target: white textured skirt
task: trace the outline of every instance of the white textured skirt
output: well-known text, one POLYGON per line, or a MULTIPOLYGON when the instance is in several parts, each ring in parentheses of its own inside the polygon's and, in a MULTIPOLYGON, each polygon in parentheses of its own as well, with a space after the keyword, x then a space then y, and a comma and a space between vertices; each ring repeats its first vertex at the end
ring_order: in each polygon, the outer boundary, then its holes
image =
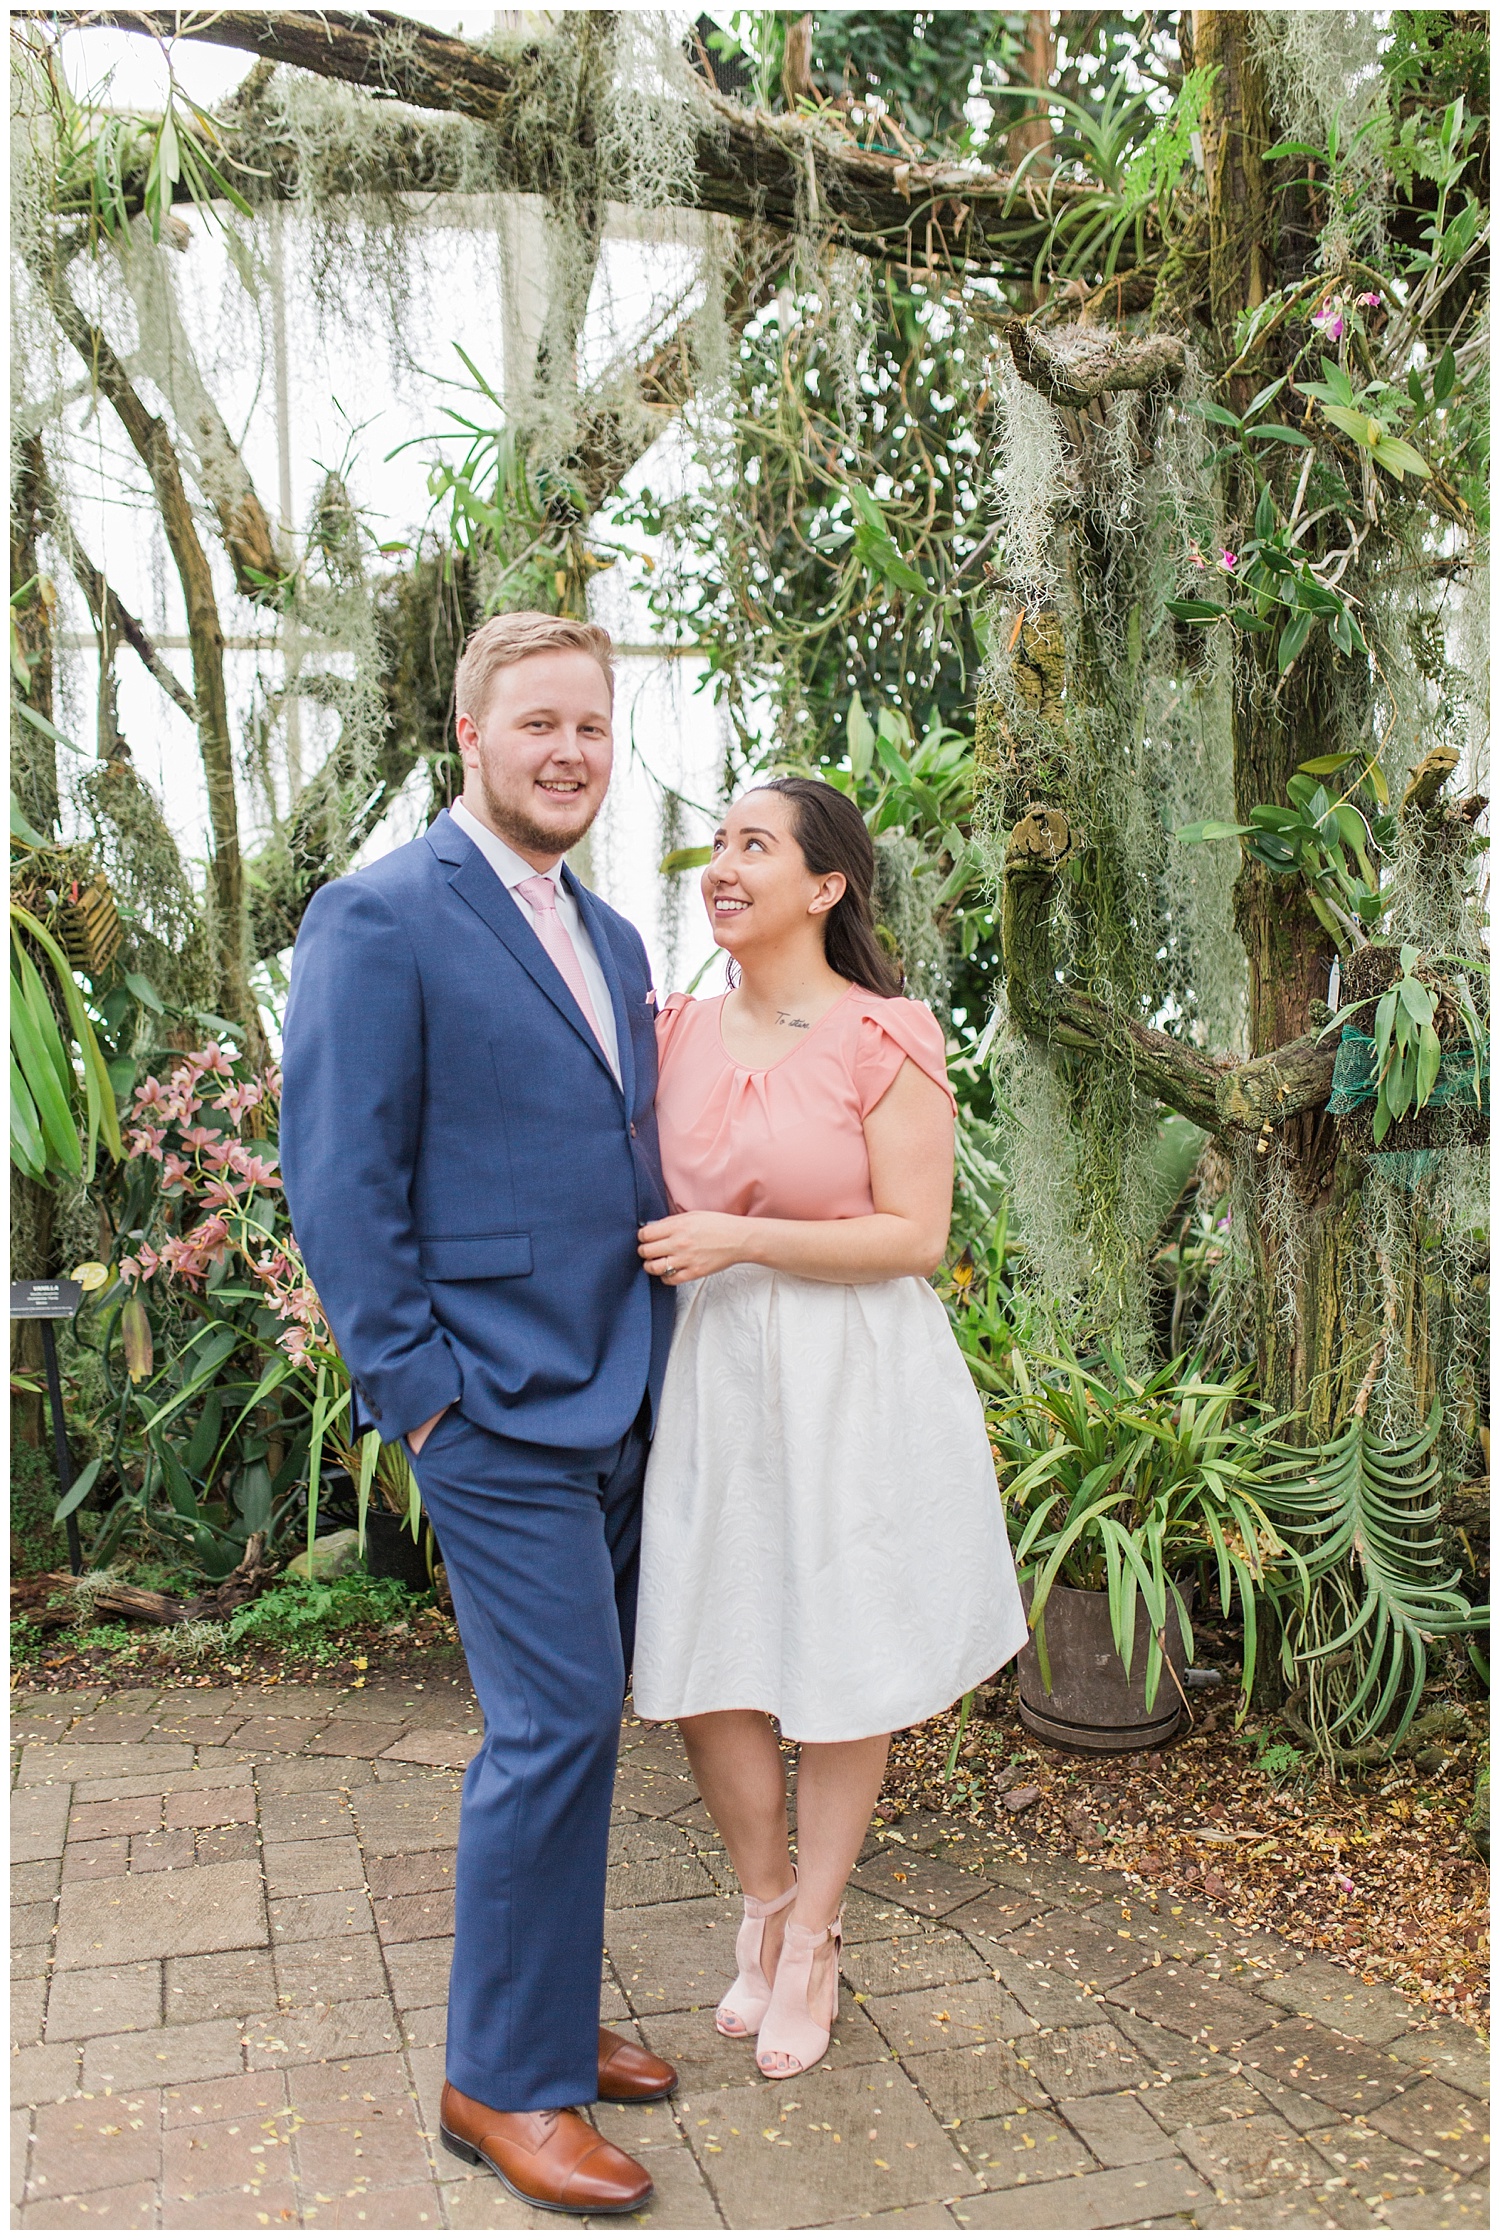
POLYGON ((676 1327, 645 1486, 634 1692, 637 1713, 658 1721, 736 1707, 772 1713, 788 1736, 811 1743, 848 1740, 911 1725, 942 1710, 1016 1654, 1027 1636, 982 1409, 941 1304, 928 1284, 914 1277, 842 1286, 739 1265, 679 1289, 676 1327))

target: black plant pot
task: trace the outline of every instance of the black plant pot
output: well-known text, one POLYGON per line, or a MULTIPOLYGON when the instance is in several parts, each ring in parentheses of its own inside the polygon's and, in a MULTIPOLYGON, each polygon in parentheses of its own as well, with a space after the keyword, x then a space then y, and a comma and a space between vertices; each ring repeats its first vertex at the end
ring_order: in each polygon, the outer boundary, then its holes
POLYGON ((372 1506, 367 1511, 364 1561, 370 1576, 395 1579, 414 1591, 425 1592, 433 1586, 427 1558, 430 1551, 434 1568, 440 1559, 430 1523, 424 1517, 415 1541, 405 1521, 372 1506))
POLYGON ((318 1530, 322 1531, 356 1526, 358 1519, 357 1487, 351 1473, 340 1465, 335 1465, 324 1468, 320 1476, 318 1507, 318 1530))
MULTIPOLYGON (((1131 1670, 1128 1679, 1113 1638, 1106 1592, 1077 1590, 1054 1583, 1045 1606, 1045 1632, 1052 1686, 1050 1694, 1044 1687, 1033 1636, 1029 1636, 1018 1659, 1020 1719, 1028 1732, 1054 1746, 1092 1754, 1114 1754, 1159 1747, 1176 1733, 1184 1715, 1179 1691, 1164 1664, 1153 1706, 1147 1711, 1144 1682, 1151 1628, 1144 1604, 1138 1600, 1131 1670)), ((1181 1681, 1187 1663, 1175 1605, 1169 1610, 1164 1654, 1181 1681)), ((1033 1582, 1022 1581, 1022 1595, 1029 1613, 1033 1582)))

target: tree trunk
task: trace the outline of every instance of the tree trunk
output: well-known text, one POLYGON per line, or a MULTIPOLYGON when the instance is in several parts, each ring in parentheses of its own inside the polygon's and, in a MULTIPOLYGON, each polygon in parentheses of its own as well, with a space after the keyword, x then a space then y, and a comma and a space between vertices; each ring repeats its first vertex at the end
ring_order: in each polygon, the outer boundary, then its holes
MULTIPOLYGON (((1359 1162, 1341 1150, 1335 1122, 1314 1108, 1260 1134, 1253 1157, 1253 1181, 1238 1188, 1257 1269, 1256 1349, 1263 1395, 1275 1410, 1306 1410, 1306 1436, 1322 1439, 1348 1405, 1369 1358, 1374 1326, 1360 1315, 1350 1328, 1341 1308, 1358 1209, 1359 1162)), ((1251 52, 1252 17, 1244 11, 1204 9, 1193 12, 1194 62, 1218 68, 1201 124, 1209 230, 1209 295, 1212 357, 1221 369, 1235 362, 1235 324, 1274 285, 1278 208, 1272 168, 1263 159, 1274 138, 1264 74, 1251 52)), ((1327 751, 1334 683, 1326 637, 1322 632, 1278 685, 1275 632, 1235 642, 1232 720, 1236 817, 1243 823, 1255 804, 1282 803, 1298 764, 1327 751)), ((1326 998, 1335 952, 1299 881, 1277 876, 1246 856, 1235 887, 1235 918, 1248 958, 1250 1056, 1257 1059, 1309 1035, 1314 1001, 1326 998)), ((1231 380, 1227 402, 1241 412, 1274 368, 1261 361, 1231 380)), ((1255 496, 1247 477, 1232 472, 1225 491, 1226 516, 1246 521, 1255 496)))
MULTIPOLYGON (((1027 15, 1024 72, 1025 82, 1040 92, 1048 87, 1056 66, 1056 46, 1050 11, 1029 11, 1027 15)), ((1007 161, 1016 168, 1032 150, 1049 148, 1052 136, 1050 115, 1044 110, 1015 124, 1006 136, 1007 161)))

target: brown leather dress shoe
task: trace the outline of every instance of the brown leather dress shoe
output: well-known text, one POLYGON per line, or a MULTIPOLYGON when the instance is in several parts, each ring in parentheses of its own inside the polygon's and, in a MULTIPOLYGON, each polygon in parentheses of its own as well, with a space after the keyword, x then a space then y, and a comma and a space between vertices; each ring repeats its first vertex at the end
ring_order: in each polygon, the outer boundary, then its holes
POLYGON ((540 2209, 582 2216, 624 2214, 640 2209, 652 2197, 653 2181, 642 2166, 605 2139, 570 2109, 507 2113, 493 2110, 444 2083, 440 2106, 440 2137, 444 2147, 467 2163, 487 2166, 520 2201, 540 2209))
POLYGON ((675 2068, 636 2043, 602 2027, 599 2031, 599 2100, 635 2104, 661 2101, 671 2096, 679 2080, 675 2068))

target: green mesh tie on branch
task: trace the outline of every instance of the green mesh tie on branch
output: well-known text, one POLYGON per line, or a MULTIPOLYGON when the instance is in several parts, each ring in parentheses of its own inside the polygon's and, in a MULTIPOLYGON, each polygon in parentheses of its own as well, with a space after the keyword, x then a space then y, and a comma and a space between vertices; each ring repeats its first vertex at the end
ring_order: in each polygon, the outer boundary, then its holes
MULTIPOLYGON (((1374 1100, 1378 1093, 1374 1037, 1345 1025, 1335 1060, 1332 1092, 1326 1110, 1333 1116, 1345 1115, 1374 1100)), ((1465 1095, 1472 1097, 1474 1086, 1474 1052, 1469 1045, 1460 1045, 1444 1053, 1436 1081, 1426 1101, 1426 1106, 1443 1106, 1465 1095)), ((1489 1071, 1487 1050, 1480 1061, 1480 1110, 1487 1116, 1489 1071)), ((1403 1157, 1407 1154, 1381 1154, 1390 1157, 1403 1157)))
POLYGON ((1377 1171, 1395 1186, 1411 1193, 1436 1166, 1442 1154, 1437 1149, 1425 1148, 1416 1150, 1374 1153, 1367 1159, 1367 1167, 1377 1171))

